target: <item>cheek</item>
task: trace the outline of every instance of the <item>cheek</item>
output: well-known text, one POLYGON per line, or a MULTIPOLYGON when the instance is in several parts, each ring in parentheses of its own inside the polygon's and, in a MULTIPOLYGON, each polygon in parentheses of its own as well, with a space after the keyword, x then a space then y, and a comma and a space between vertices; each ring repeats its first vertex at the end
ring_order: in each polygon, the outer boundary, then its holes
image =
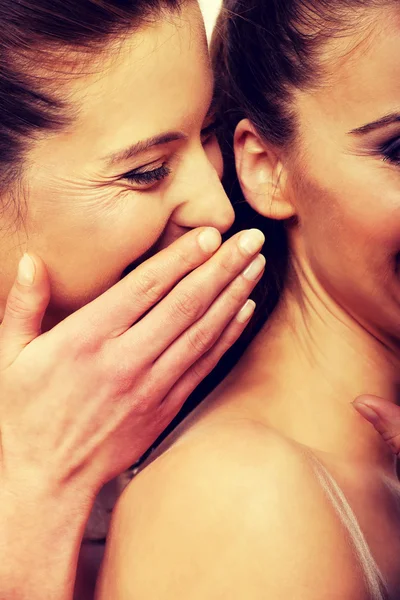
POLYGON ((400 247, 400 181, 398 173, 381 162, 372 158, 351 155, 338 151, 338 144, 327 144, 323 146, 315 143, 312 160, 305 160, 303 153, 301 169, 292 167, 294 196, 299 222, 290 229, 290 239, 293 251, 306 273, 310 273, 328 297, 375 335, 383 339, 392 334, 400 335, 398 314, 400 298, 400 290, 396 260, 400 247))
POLYGON ((336 183, 331 182, 330 186, 313 181, 303 182, 299 191, 299 225, 297 236, 301 238, 301 244, 307 258, 317 275, 327 281, 337 279, 338 286, 346 280, 346 274, 360 285, 376 283, 389 276, 395 262, 395 258, 400 246, 400 195, 396 190, 392 194, 386 190, 380 194, 367 180, 356 182, 339 176, 336 183))
POLYGON ((121 194, 108 194, 107 203, 104 196, 99 195, 97 205, 93 198, 85 202, 82 194, 76 204, 70 194, 68 202, 62 194, 58 194, 57 209, 31 211, 34 216, 29 220, 28 239, 28 249, 38 254, 46 264, 52 281, 52 306, 65 312, 71 312, 79 308, 99 295, 119 280, 124 269, 152 246, 161 234, 168 219, 161 202, 156 198, 127 192, 121 194))

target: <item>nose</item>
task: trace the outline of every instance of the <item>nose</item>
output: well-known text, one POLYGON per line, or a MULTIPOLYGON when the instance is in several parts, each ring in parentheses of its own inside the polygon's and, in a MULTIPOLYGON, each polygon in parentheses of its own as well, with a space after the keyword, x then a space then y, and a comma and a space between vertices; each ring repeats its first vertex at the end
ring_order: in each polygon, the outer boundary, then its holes
POLYGON ((179 199, 179 204, 176 208, 173 217, 174 223, 181 227, 188 228, 193 228, 201 226, 212 226, 216 228, 222 233, 226 232, 232 225, 235 217, 233 208, 224 190, 214 162, 209 157, 202 147, 199 152, 193 153, 186 165, 181 174, 178 193, 179 199))

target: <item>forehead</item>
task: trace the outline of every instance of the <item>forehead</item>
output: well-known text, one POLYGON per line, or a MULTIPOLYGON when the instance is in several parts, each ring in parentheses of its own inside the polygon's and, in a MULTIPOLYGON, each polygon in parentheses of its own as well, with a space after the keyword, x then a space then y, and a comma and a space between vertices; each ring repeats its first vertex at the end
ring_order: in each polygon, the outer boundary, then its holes
POLYGON ((79 107, 79 115, 73 126, 73 135, 89 138, 104 152, 105 147, 109 153, 128 143, 154 136, 162 131, 180 129, 191 126, 193 121, 206 111, 211 100, 213 83, 203 22, 197 3, 186 2, 179 13, 166 13, 152 24, 129 35, 118 46, 101 58, 102 62, 95 67, 98 72, 74 82, 71 98, 79 107))
POLYGON ((332 41, 325 51, 326 79, 316 90, 296 93, 301 118, 307 125, 322 119, 327 127, 331 126, 346 132, 387 115, 400 110, 400 14, 399 7, 387 6, 377 9, 365 9, 368 24, 357 32, 332 41))

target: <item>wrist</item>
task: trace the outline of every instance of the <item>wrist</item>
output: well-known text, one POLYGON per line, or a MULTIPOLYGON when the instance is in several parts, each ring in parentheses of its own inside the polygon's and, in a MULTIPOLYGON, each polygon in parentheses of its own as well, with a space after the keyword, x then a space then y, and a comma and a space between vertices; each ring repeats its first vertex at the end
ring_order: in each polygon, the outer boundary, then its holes
POLYGON ((0 499, 9 507, 14 506, 19 512, 22 508, 27 512, 31 511, 35 514, 50 512, 54 519, 58 517, 66 523, 68 518, 71 524, 80 525, 86 521, 89 515, 97 494, 97 490, 89 489, 88 485, 80 485, 79 481, 72 480, 66 481, 60 481, 53 477, 48 476, 48 473, 26 472, 20 470, 9 473, 0 470, 0 499))
POLYGON ((0 484, 0 582, 1 580, 0 600, 24 600, 28 598, 32 600, 68 600, 72 597, 79 551, 84 530, 91 507, 90 499, 73 493, 73 489, 66 489, 56 491, 48 486, 39 485, 23 487, 15 482, 7 482, 3 480, 0 484))
POLYGON ((91 498, 75 493, 73 489, 55 490, 47 486, 13 485, 0 481, 0 521, 7 519, 13 522, 17 521, 35 529, 42 528, 43 534, 51 529, 59 528, 65 534, 83 529, 89 516, 92 504, 91 498))

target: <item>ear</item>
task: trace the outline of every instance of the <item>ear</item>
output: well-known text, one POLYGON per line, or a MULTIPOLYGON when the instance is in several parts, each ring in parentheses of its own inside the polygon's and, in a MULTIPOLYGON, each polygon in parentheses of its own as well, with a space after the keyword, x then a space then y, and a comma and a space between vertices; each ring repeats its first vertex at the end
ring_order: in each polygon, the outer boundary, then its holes
POLYGON ((249 120, 245 119, 240 122, 235 130, 234 144, 236 167, 240 183, 245 197, 254 210, 266 217, 279 220, 289 219, 296 214, 295 208, 291 200, 291 195, 287 185, 287 176, 278 152, 274 147, 263 140, 249 120))

